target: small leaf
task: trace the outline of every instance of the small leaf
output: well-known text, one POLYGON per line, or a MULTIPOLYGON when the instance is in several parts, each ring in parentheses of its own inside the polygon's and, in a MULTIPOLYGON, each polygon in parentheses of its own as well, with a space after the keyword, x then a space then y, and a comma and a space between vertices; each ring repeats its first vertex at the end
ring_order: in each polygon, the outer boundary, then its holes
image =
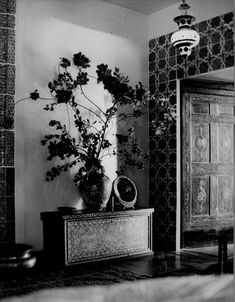
POLYGON ((31 99, 36 101, 39 97, 40 98, 38 91, 38 90, 33 91, 35 92, 30 93, 30 97, 31 99))

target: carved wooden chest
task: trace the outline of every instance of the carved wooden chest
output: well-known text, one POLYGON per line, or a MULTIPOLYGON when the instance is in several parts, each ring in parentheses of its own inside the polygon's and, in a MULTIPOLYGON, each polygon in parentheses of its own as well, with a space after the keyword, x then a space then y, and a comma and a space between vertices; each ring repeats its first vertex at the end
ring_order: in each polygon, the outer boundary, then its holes
POLYGON ((41 213, 41 218, 43 222, 44 250, 47 256, 55 261, 65 265, 69 265, 94 261, 124 257, 131 257, 139 255, 145 255, 152 254, 152 219, 153 209, 140 209, 136 210, 132 210, 109 212, 89 213, 81 212, 77 212, 73 214, 63 214, 59 212, 45 212, 41 213))

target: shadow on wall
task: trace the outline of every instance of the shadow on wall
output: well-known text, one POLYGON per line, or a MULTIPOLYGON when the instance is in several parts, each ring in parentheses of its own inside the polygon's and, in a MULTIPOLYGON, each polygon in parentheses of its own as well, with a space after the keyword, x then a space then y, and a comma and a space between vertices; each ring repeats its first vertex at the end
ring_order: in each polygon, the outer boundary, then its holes
MULTIPOLYGON (((137 190, 137 201, 135 205, 136 208, 141 207, 149 207, 148 193, 149 187, 148 180, 149 176, 148 163, 146 160, 144 169, 139 169, 136 167, 127 166, 125 175, 133 181, 136 186, 137 190)), ((148 139, 146 139, 148 136, 148 112, 141 117, 137 119, 133 118, 125 123, 118 123, 117 128, 117 133, 121 133, 123 128, 124 130, 134 127, 135 129, 135 138, 141 148, 145 154, 148 154, 148 139)), ((118 156, 117 160, 117 164, 118 170, 122 164, 121 160, 118 156)), ((122 147, 119 143, 117 149, 122 150, 122 147)))

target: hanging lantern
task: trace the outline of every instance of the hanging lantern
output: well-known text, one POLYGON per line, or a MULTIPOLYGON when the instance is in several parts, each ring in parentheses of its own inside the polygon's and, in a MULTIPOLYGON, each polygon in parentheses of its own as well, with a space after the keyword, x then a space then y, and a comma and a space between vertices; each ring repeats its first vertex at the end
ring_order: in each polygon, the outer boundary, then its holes
POLYGON ((174 18, 174 20, 177 24, 179 26, 179 30, 173 33, 171 37, 171 41, 172 45, 176 47, 179 51, 181 55, 187 57, 191 54, 192 50, 192 48, 198 45, 200 38, 199 34, 195 30, 191 29, 191 25, 196 19, 195 17, 187 14, 187 10, 191 7, 189 5, 185 3, 185 0, 181 0, 184 2, 180 5, 179 10, 184 10, 184 14, 178 16, 174 18))

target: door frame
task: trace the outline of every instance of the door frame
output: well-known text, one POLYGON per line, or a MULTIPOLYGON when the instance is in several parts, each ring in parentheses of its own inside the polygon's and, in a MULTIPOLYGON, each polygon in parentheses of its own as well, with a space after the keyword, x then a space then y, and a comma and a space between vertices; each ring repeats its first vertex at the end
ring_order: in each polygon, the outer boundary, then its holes
MULTIPOLYGON (((182 205, 181 201, 182 193, 182 160, 181 155, 182 151, 181 140, 182 135, 181 118, 181 91, 180 89, 181 85, 181 81, 183 81, 186 79, 177 79, 176 82, 176 112, 177 116, 176 121, 176 174, 177 178, 176 187, 176 251, 180 251, 182 247, 181 248, 182 236, 182 224, 181 226, 182 219, 181 214, 182 216, 182 205)), ((189 77, 189 79, 198 79, 197 75, 192 77, 189 77)), ((235 176, 234 178, 234 189, 235 187, 235 176)), ((235 213, 235 207, 234 205, 233 213, 235 213)), ((234 173, 235 171, 235 164, 234 166, 234 173)), ((235 237, 235 231, 234 233, 234 239, 235 237)), ((235 84, 235 80, 234 78, 234 82, 235 84)))
POLYGON ((176 123, 176 180, 177 178, 176 186, 176 251, 179 251, 181 248, 181 195, 181 187, 182 183, 181 174, 181 133, 181 111, 180 82, 181 80, 177 79, 176 82, 176 116, 177 114, 176 123))

